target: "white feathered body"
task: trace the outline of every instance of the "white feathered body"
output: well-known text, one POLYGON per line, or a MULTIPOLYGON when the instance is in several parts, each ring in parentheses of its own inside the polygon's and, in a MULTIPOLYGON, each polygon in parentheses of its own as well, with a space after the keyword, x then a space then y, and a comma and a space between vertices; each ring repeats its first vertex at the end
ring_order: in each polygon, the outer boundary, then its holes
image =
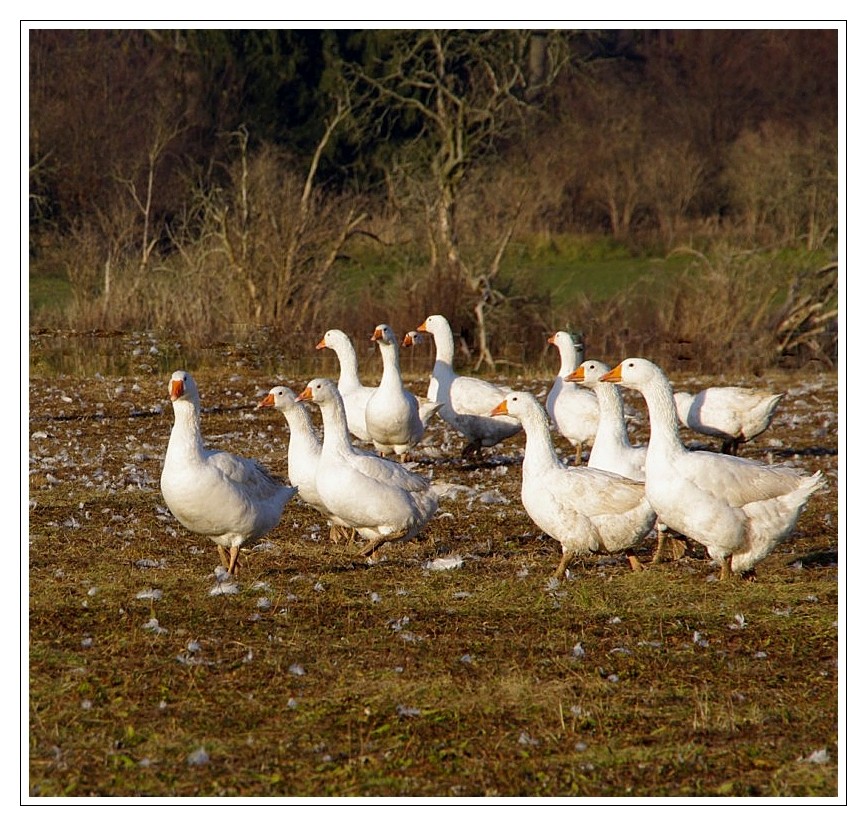
POLYGON ((174 380, 183 381, 186 388, 184 396, 173 401, 175 417, 165 457, 161 478, 161 491, 168 508, 183 526, 192 532, 209 537, 217 545, 233 548, 245 546, 266 534, 278 524, 287 503, 296 492, 295 488, 286 486, 255 461, 225 452, 205 448, 200 431, 198 393, 190 375, 178 370, 173 376, 174 380))
POLYGON ((756 389, 737 387, 709 387, 694 395, 684 392, 675 393, 674 398, 680 423, 698 433, 724 439, 747 442, 766 430, 784 394, 771 394, 756 389))
POLYGON ((546 398, 546 409, 551 421, 560 434, 576 448, 594 443, 599 421, 598 401, 592 392, 566 380, 566 376, 570 375, 578 366, 578 351, 571 335, 566 331, 559 331, 547 340, 557 347, 560 355, 560 367, 546 398))
POLYGON ((789 534, 810 496, 825 485, 820 471, 808 477, 786 466, 771 466, 747 459, 705 451, 687 451, 677 435, 678 420, 670 384, 660 368, 645 359, 631 358, 624 361, 615 369, 624 385, 642 391, 648 406, 651 432, 647 455, 645 488, 650 503, 667 526, 706 546, 710 557, 720 562, 730 557, 732 572, 747 572, 771 553, 776 545, 789 534))
POLYGON ((450 325, 443 316, 435 315, 428 317, 419 329, 433 334, 436 350, 436 360, 432 370, 427 396, 429 401, 440 405, 439 416, 465 437, 472 447, 481 446, 490 447, 518 433, 521 428, 520 423, 511 416, 491 417, 490 412, 510 390, 478 378, 458 375, 453 368, 454 352, 454 342, 450 325))
POLYGON ((322 450, 316 476, 316 486, 326 507, 348 525, 356 529, 365 539, 389 536, 409 539, 417 535, 438 509, 437 498, 426 479, 396 463, 357 448, 349 440, 341 398, 333 383, 326 379, 314 379, 307 385, 312 399, 322 410, 324 432, 322 450))
POLYGON ((522 503, 529 516, 538 527, 561 543, 564 552, 584 554, 591 552, 611 553, 633 547, 645 537, 654 524, 655 514, 645 496, 643 485, 615 474, 587 467, 566 467, 556 455, 543 409, 531 393, 509 393, 505 402, 507 410, 522 422, 527 438, 522 470, 522 503))
POLYGON ((362 384, 359 376, 357 355, 351 340, 346 333, 338 329, 329 329, 317 345, 318 349, 327 348, 332 349, 338 357, 339 371, 337 386, 343 400, 348 428, 351 434, 361 441, 370 442, 371 438, 366 421, 366 407, 376 388, 362 384))
POLYGON ((383 362, 383 371, 380 383, 368 399, 365 411, 365 421, 368 434, 377 450, 386 455, 392 453, 403 455, 423 437, 425 425, 421 417, 417 398, 404 386, 399 365, 399 345, 391 329, 385 324, 377 326, 376 334, 383 362))

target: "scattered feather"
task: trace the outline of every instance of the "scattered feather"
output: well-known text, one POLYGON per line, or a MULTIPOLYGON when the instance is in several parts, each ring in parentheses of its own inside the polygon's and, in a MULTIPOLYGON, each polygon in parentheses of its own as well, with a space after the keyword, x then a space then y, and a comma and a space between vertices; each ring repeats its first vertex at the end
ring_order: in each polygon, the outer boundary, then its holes
POLYGON ((802 759, 806 762, 816 764, 824 764, 829 762, 830 758, 826 748, 822 748, 814 751, 807 757, 802 759))
POLYGON ((410 621, 409 616, 403 616, 402 618, 395 620, 389 621, 389 627, 394 631, 399 631, 403 629, 410 621))
POLYGON ((304 676, 306 672, 304 668, 300 664, 295 664, 289 665, 288 672, 296 676, 304 676))
POLYGON ((187 757, 187 764, 191 766, 201 766, 206 765, 209 761, 209 756, 204 747, 200 747, 200 748, 191 753, 187 757))
POLYGON ((421 711, 417 708, 401 705, 403 704, 398 704, 396 708, 399 716, 403 718, 413 718, 421 716, 421 711))
POLYGON ((529 735, 526 731, 522 731, 518 738, 518 743, 523 746, 534 746, 538 745, 539 741, 529 735))
POLYGON ((148 599, 156 601, 162 598, 163 593, 160 589, 152 588, 147 588, 138 592, 136 596, 137 599, 148 599))
POLYGON ((233 582, 219 582, 209 592, 210 596, 232 595, 236 595, 240 593, 240 589, 237 583, 233 582))
POLYGON ((586 653, 581 642, 577 642, 572 649, 572 656, 576 658, 582 658, 586 656, 586 653))
POLYGON ((161 627, 157 618, 153 617, 141 626, 145 629, 149 630, 155 633, 160 634, 168 633, 167 629, 161 627))
POLYGON ((428 561, 425 566, 428 570, 439 571, 456 569, 463 567, 463 558, 457 554, 453 556, 443 557, 428 561))
POLYGON ((492 491, 484 491, 478 498, 479 503, 491 505, 494 504, 506 504, 510 501, 498 490, 492 491))
POLYGON ((735 622, 729 624, 729 629, 734 630, 742 630, 745 626, 745 619, 743 614, 737 613, 734 617, 735 622))

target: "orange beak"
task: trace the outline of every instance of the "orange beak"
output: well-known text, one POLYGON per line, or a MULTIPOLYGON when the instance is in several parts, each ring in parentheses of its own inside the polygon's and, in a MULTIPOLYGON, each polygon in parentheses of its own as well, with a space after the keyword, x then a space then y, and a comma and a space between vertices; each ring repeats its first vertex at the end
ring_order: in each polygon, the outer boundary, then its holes
POLYGON ((383 331, 378 328, 376 328, 370 340, 374 341, 383 340, 383 331))
POLYGON ((412 338, 407 332, 404 337, 402 343, 402 347, 411 347, 415 344, 412 338))
POLYGON ((418 332, 428 332, 426 326, 426 324, 427 323, 423 322, 416 328, 418 332))
POLYGON ((621 364, 618 364, 617 366, 602 376, 599 380, 607 382, 617 382, 622 381, 621 364))
POLYGON ((182 380, 172 380, 170 388, 170 399, 172 402, 176 400, 182 396, 184 392, 184 384, 182 380))
POLYGON ((547 343, 553 345, 556 343, 556 334, 553 334, 547 338, 547 343))
POLYGON ((316 344, 316 349, 322 349, 327 347, 324 337, 316 344))
POLYGON ((312 392, 309 387, 305 387, 305 389, 296 397, 296 401, 311 401, 313 397, 312 396, 312 392))
POLYGON ((579 366, 577 369, 565 377, 565 381, 574 382, 583 382, 584 378, 584 373, 583 366, 579 366))
POLYGON ((508 415, 507 401, 504 399, 499 405, 492 410, 490 414, 491 416, 502 415, 508 415))
POLYGON ((257 404, 257 409, 267 407, 273 407, 275 404, 274 395, 270 393, 257 404))

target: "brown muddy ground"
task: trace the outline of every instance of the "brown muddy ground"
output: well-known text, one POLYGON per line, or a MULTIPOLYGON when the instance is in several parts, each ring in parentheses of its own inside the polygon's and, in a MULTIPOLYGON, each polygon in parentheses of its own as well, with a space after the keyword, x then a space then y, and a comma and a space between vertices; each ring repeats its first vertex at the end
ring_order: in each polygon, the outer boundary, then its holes
MULTIPOLYGON (((238 595, 212 597, 215 548, 177 525, 158 493, 161 464, 173 418, 164 375, 144 369, 137 375, 31 376, 28 503, 30 795, 107 795, 405 796, 835 796, 840 756, 837 752, 838 426, 836 375, 825 373, 773 373, 760 378, 672 376, 675 389, 739 383, 787 392, 770 429, 740 451, 744 456, 825 473, 830 488, 810 501, 791 537, 758 567, 756 582, 719 583, 701 547, 632 575, 621 556, 578 563, 562 585, 550 582, 560 551, 529 521, 520 504, 522 434, 472 460, 460 459, 461 440, 437 421, 415 455, 416 469, 444 487, 439 512, 417 541, 386 547, 385 560, 372 568, 357 557, 358 547, 331 546, 322 517, 298 501, 291 502, 279 527, 245 555, 238 595), (437 571, 430 562, 445 556, 456 566, 437 571)), ((275 473, 285 473, 287 430, 282 415, 254 407, 271 385, 282 383, 300 391, 309 376, 263 375, 249 363, 195 372, 203 400, 203 431, 207 444, 258 459, 275 473)), ((647 440, 646 416, 641 397, 626 391, 633 441, 647 440)), ((510 384, 544 395, 549 380, 516 378, 510 384)), ((682 430, 686 443, 713 447, 712 441, 682 430)), ((638 556, 649 563, 654 541, 649 537, 638 556)), ((411 388, 424 396, 427 379, 418 376, 411 388)), ((572 454, 565 440, 554 438, 564 457, 572 454)))

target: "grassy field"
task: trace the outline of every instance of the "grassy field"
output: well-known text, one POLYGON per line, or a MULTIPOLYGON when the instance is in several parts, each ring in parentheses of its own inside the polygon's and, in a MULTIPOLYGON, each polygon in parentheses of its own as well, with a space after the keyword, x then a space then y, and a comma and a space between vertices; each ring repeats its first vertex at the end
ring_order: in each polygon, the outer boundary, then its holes
MULTIPOLYGON (((244 557, 238 593, 214 595, 217 552, 208 542, 183 530, 166 510, 158 490, 161 464, 172 421, 162 357, 142 349, 124 374, 52 375, 35 369, 30 380, 28 759, 24 794, 34 797, 364 797, 717 798, 834 798, 840 793, 837 476, 837 383, 833 374, 773 374, 751 383, 788 391, 771 429, 742 451, 748 456, 826 472, 830 490, 812 499, 792 535, 758 570, 757 581, 719 581, 700 547, 632 574, 623 557, 587 559, 562 584, 550 581, 560 552, 529 520, 520 505, 522 435, 488 452, 479 462, 460 461, 460 442, 438 422, 416 455, 417 469, 441 486, 440 511, 417 541, 387 547, 385 560, 371 567, 358 558, 359 547, 331 546, 321 516, 295 500, 278 528, 244 557)), ((276 375, 237 359, 220 370, 196 372, 205 408, 203 427, 206 443, 258 458, 274 471, 285 472, 287 431, 280 415, 253 407, 273 383, 301 389, 309 374, 276 375)), ((634 440, 647 437, 642 401, 630 396, 634 440)), ((708 377, 672 376, 675 386, 700 386, 708 377)), ((655 542, 649 536, 638 555, 648 563, 655 542)), ((536 380, 525 387, 542 393, 547 383, 536 380)))

